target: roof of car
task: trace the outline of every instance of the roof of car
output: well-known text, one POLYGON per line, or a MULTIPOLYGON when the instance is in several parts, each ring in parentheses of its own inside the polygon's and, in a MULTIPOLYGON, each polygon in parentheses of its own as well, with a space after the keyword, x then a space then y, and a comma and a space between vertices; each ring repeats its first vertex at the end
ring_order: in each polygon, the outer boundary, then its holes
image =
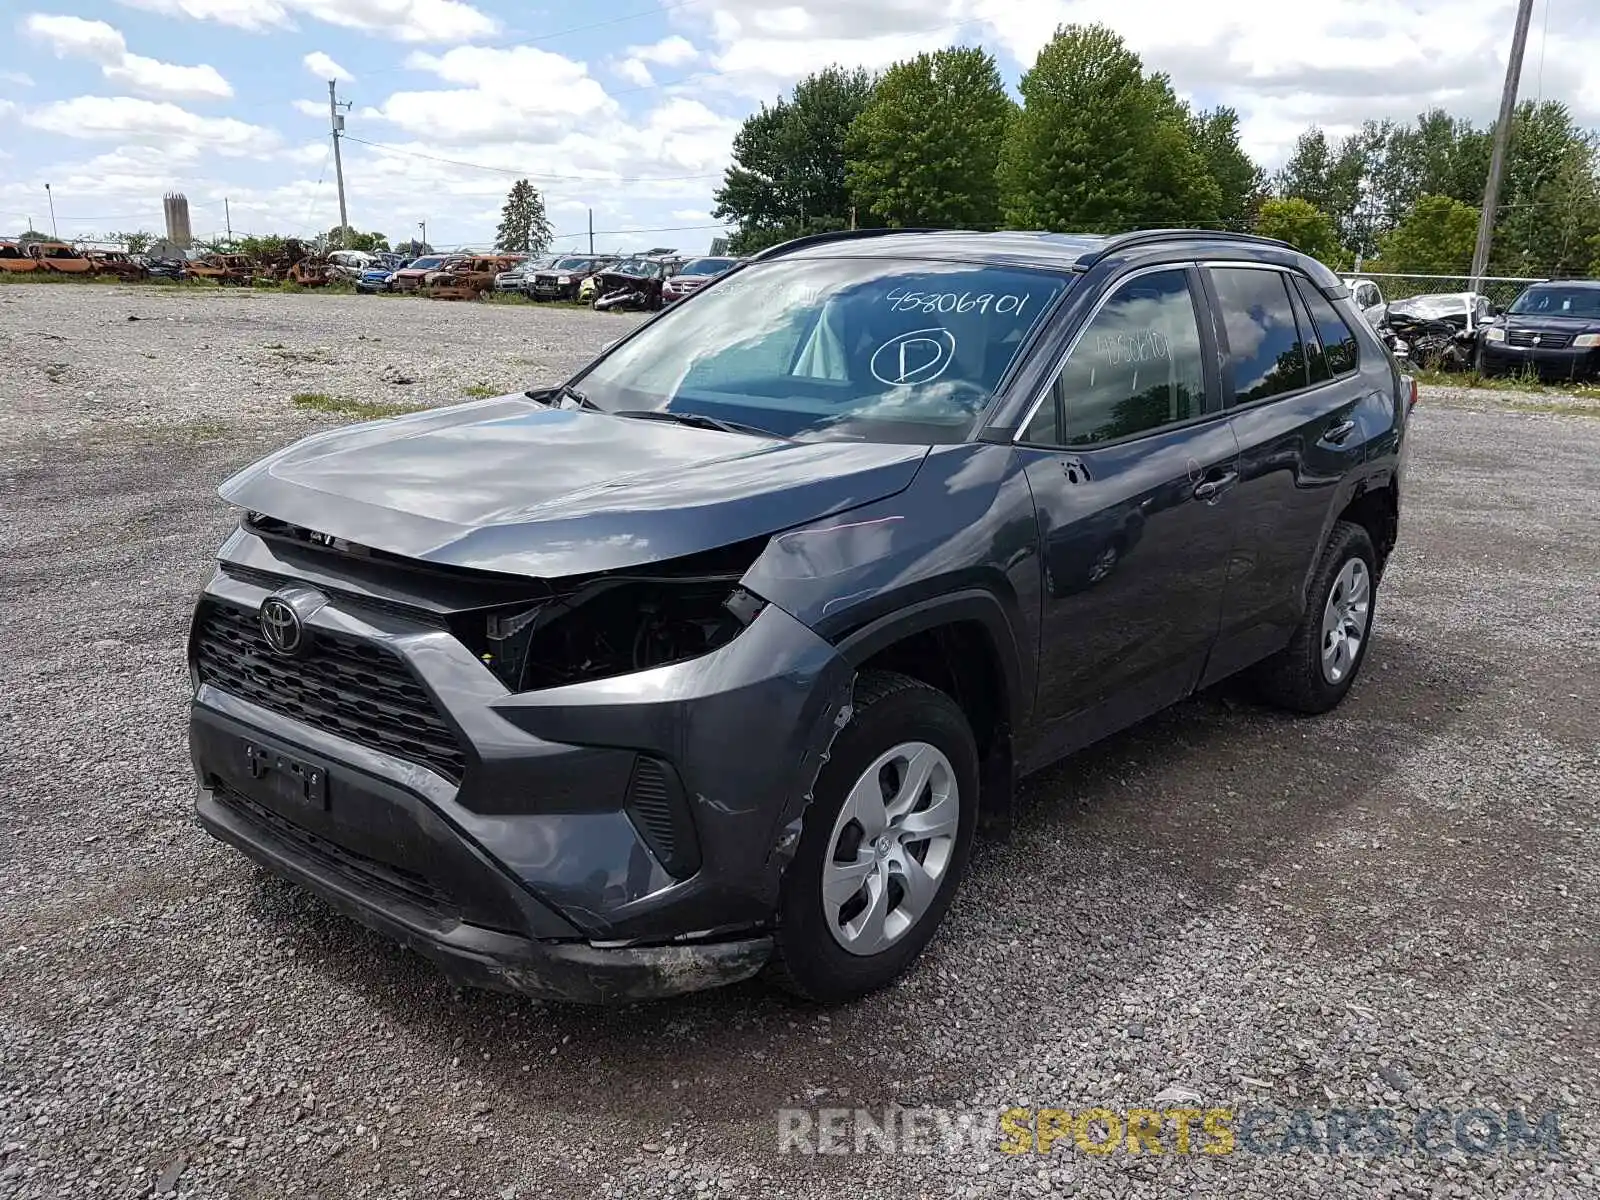
POLYGON ((769 248, 752 257, 755 262, 781 257, 835 258, 840 257, 896 257, 984 262, 999 265, 1031 266, 1082 271, 1114 257, 1159 259, 1192 256, 1239 258, 1296 266, 1309 272, 1323 290, 1341 290, 1346 286, 1330 269, 1281 241, 1247 234, 1201 229, 1152 229, 1111 235, 1033 231, 980 232, 956 230, 872 230, 838 231, 804 237, 769 248))
POLYGON ((1545 287, 1554 287, 1587 289, 1600 289, 1600 279, 1575 279, 1559 280, 1552 279, 1537 282, 1529 285, 1529 290, 1545 287))

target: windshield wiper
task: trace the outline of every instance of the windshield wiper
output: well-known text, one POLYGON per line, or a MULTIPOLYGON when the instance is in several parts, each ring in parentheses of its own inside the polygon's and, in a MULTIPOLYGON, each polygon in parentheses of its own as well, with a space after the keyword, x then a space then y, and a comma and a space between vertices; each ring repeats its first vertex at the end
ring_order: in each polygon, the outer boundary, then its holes
POLYGON ((788 441, 792 439, 754 425, 726 420, 698 413, 678 412, 663 410, 622 410, 610 414, 615 416, 639 419, 668 421, 685 425, 731 433, 788 441))
POLYGON ((543 389, 539 391, 531 391, 524 393, 530 399, 543 399, 551 407, 559 407, 560 400, 571 399, 579 407, 595 411, 601 411, 598 406, 588 399, 587 395, 568 384, 563 384, 554 389, 543 389))

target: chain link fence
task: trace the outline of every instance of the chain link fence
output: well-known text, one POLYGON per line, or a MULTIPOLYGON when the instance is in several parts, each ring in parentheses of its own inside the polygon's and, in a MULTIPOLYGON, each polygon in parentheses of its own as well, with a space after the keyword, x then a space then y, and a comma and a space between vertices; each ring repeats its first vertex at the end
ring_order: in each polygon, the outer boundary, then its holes
POLYGON ((1538 277, 1482 277, 1475 288, 1471 276, 1424 275, 1375 272, 1346 272, 1341 275, 1348 281, 1369 280, 1376 284, 1385 301, 1391 302, 1426 294, 1459 293, 1476 290, 1489 297, 1496 307, 1504 310, 1528 285, 1546 281, 1538 277))

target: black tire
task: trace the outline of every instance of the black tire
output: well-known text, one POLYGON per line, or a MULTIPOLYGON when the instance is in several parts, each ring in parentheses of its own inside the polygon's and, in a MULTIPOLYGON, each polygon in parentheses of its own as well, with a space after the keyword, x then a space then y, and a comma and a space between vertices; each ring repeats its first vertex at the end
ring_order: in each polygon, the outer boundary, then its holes
POLYGON ((1365 527, 1342 520, 1335 525, 1310 586, 1306 611, 1287 646, 1255 668, 1255 683, 1263 699, 1280 707, 1306 714, 1323 714, 1338 705, 1355 681, 1371 643, 1379 589, 1376 551, 1365 527), (1354 557, 1364 562, 1370 583, 1366 628, 1352 662, 1338 683, 1331 682, 1324 676, 1322 661, 1322 621, 1328 598, 1345 566, 1354 557))
POLYGON ((784 875, 780 897, 774 956, 766 972, 771 981, 803 998, 825 1004, 845 1003, 887 986, 902 974, 929 942, 942 920, 963 876, 977 825, 979 774, 978 754, 970 726, 958 705, 946 694, 909 676, 875 670, 862 675, 855 685, 853 718, 837 738, 818 777, 796 852, 784 875), (948 758, 957 784, 960 816, 953 849, 932 902, 913 926, 876 955, 861 955, 845 950, 831 932, 822 894, 823 867, 835 825, 851 787, 879 756, 899 744, 916 740, 933 745, 948 758))

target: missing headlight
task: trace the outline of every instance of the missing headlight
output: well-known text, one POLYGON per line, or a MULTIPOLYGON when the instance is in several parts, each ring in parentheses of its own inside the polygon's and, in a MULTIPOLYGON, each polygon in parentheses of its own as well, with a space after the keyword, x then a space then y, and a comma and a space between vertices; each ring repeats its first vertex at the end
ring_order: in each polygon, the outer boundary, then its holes
POLYGON ((724 580, 609 579, 523 609, 490 613, 486 618, 483 660, 512 691, 537 690, 628 673, 695 659, 728 643, 761 611, 762 600, 724 580))

